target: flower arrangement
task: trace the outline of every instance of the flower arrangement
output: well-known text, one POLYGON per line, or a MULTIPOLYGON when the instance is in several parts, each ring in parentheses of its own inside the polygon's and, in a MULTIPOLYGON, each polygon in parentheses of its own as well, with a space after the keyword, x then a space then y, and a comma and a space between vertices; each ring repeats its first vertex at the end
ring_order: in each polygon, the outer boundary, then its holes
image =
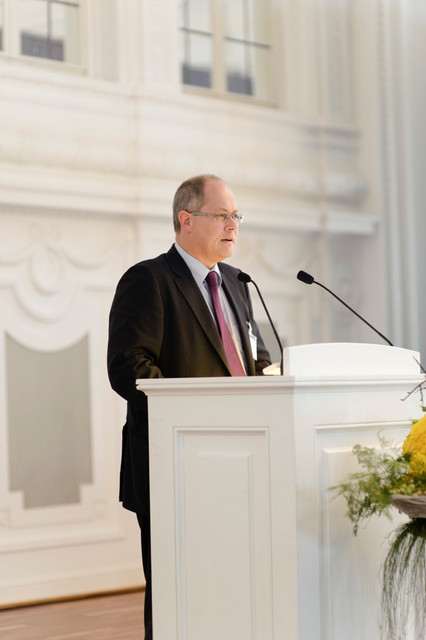
POLYGON ((350 475, 348 479, 332 489, 336 491, 346 499, 348 509, 347 515, 353 524, 353 533, 357 535, 360 523, 374 515, 385 515, 390 517, 395 496, 426 496, 426 414, 419 420, 412 420, 413 424, 410 432, 403 444, 401 449, 379 436, 380 448, 366 447, 359 445, 354 445, 353 452, 363 470, 350 475))
MULTIPOLYGON (((426 407, 422 406, 424 414, 419 420, 412 420, 412 427, 402 446, 397 447, 379 436, 380 447, 365 447, 357 445, 352 449, 362 470, 352 474, 343 482, 331 489, 346 499, 348 517, 352 522, 354 536, 358 533, 360 524, 374 515, 384 515, 390 518, 392 506, 409 516, 410 520, 398 527, 391 535, 389 550, 383 565, 383 581, 381 602, 383 619, 381 629, 382 637, 387 640, 402 640, 406 638, 409 621, 414 620, 416 638, 426 639, 426 407)), ((422 405, 425 380, 412 391, 420 389, 422 405)))

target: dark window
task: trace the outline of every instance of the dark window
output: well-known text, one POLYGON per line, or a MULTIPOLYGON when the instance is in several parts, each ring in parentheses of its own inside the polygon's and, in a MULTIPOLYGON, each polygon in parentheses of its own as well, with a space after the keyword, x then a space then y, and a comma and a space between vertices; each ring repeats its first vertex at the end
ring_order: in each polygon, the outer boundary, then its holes
POLYGON ((18 18, 19 22, 21 54, 40 58, 44 58, 72 63, 79 63, 79 2, 72 0, 18 0, 18 18))
POLYGON ((31 34, 21 33, 21 53, 24 55, 63 61, 64 59, 64 43, 60 40, 53 40, 48 38, 44 38, 31 34))

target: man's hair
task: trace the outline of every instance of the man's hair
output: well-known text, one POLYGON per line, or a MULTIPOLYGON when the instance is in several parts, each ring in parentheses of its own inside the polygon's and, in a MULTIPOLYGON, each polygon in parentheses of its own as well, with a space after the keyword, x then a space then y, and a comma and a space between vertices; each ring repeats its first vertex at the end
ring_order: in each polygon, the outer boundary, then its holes
POLYGON ((204 190, 206 182, 210 180, 216 180, 222 182, 221 178, 211 174, 205 174, 190 178, 183 182, 178 188, 175 194, 173 202, 173 223, 175 232, 179 232, 181 228, 180 222, 178 218, 178 214, 180 210, 191 211, 198 211, 204 205, 204 190))

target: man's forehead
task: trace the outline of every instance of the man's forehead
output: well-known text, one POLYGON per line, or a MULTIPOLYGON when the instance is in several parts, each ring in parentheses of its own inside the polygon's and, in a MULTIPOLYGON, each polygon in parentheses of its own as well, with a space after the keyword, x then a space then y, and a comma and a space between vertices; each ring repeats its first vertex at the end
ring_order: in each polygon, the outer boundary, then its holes
POLYGON ((225 210, 229 205, 236 206, 235 196, 229 186, 225 183, 221 181, 217 180, 210 180, 205 184, 204 196, 204 200, 215 199, 219 199, 223 201, 217 203, 220 207, 223 203, 225 210))

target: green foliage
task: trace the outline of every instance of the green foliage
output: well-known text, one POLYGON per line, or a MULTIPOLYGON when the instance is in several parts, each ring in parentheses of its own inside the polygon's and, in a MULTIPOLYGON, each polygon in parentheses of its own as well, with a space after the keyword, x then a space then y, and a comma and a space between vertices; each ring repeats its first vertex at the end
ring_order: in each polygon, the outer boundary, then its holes
POLYGON ((413 478, 408 475, 409 461, 409 455, 401 455, 399 451, 383 438, 379 438, 381 448, 366 447, 359 445, 355 445, 353 452, 363 470, 350 475, 346 481, 330 489, 346 499, 348 510, 346 514, 353 524, 353 534, 357 535, 360 523, 374 515, 385 515, 389 518, 393 494, 400 493, 411 495, 417 492, 419 488, 413 478))

